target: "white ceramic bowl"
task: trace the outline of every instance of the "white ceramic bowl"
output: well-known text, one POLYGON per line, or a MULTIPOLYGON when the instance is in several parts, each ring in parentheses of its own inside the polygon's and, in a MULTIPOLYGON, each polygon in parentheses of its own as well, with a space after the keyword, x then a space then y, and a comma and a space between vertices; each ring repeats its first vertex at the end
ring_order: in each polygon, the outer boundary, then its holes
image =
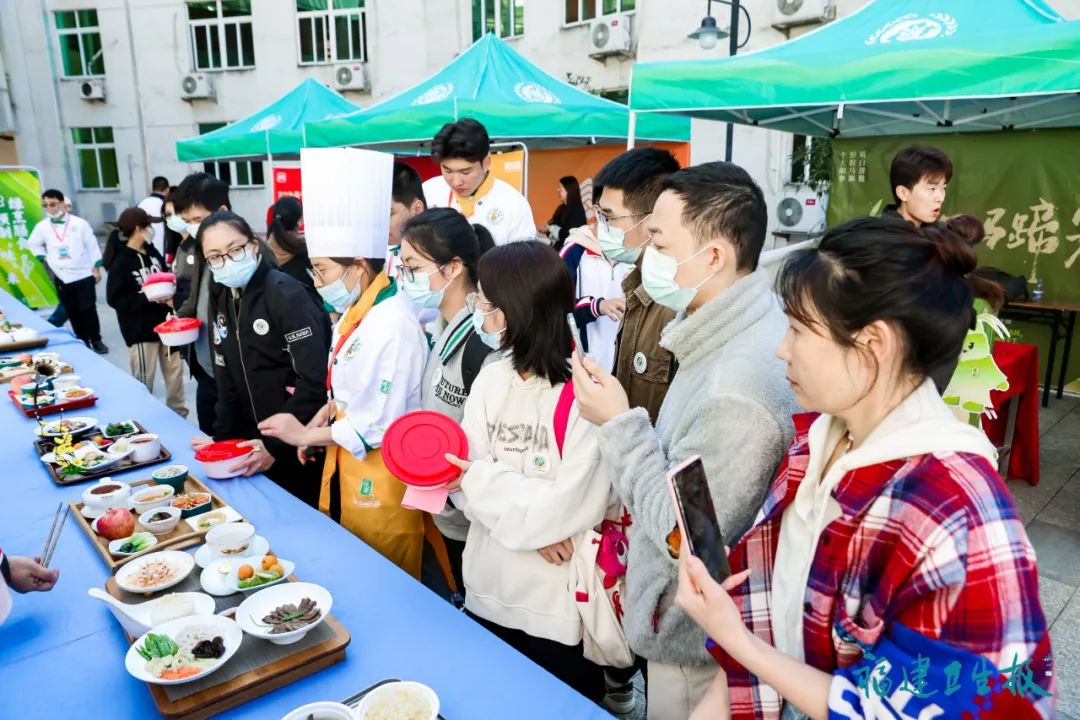
MULTIPOLYGON (((140 525, 149 532, 156 535, 163 535, 172 531, 177 525, 181 517, 181 510, 167 505, 149 510, 141 514, 138 519, 140 525), (148 521, 148 518, 160 512, 166 513, 170 516, 168 520, 161 520, 153 522, 148 521)), ((171 494, 165 503, 171 502, 171 494)))
POLYGON ((288 713, 280 720, 306 720, 312 716, 317 720, 357 720, 351 708, 339 702, 321 701, 304 705, 288 713))
POLYGON ((54 387, 57 391, 74 387, 78 387, 81 380, 81 376, 71 373, 67 373, 56 376, 53 381, 54 387))
POLYGON ((155 282, 141 286, 142 290, 146 298, 153 302, 161 301, 171 298, 175 295, 176 288, 176 284, 172 282, 155 282))
POLYGON ((224 655, 212 663, 202 672, 191 677, 172 680, 165 680, 153 676, 147 669, 147 661, 138 653, 137 648, 142 646, 145 640, 145 635, 140 637, 130 648, 125 658, 125 666, 128 672, 137 679, 147 683, 163 685, 177 685, 201 679, 223 666, 240 647, 243 637, 243 633, 235 622, 219 615, 202 616, 198 615, 171 620, 150 630, 156 635, 166 635, 175 641, 176 637, 189 628, 205 628, 212 633, 223 638, 225 649, 224 655))
POLYGON ((206 533, 206 544, 215 558, 230 558, 235 557, 249 547, 255 534, 255 527, 249 523, 243 522, 221 524, 212 528, 206 533))
POLYGON ((324 621, 332 607, 332 598, 328 590, 314 583, 300 582, 284 582, 253 593, 240 604, 235 613, 236 621, 244 632, 257 638, 268 640, 273 643, 284 645, 296 642, 324 621), (262 619, 276 608, 287 603, 297 605, 304 597, 314 601, 321 612, 320 616, 315 622, 290 632, 275 634, 269 632, 271 627, 263 623, 262 619))
POLYGON ((100 479, 96 484, 87 487, 82 494, 82 499, 85 507, 95 513, 100 514, 113 507, 127 507, 131 495, 130 486, 125 483, 116 481, 109 477, 100 479), (113 485, 118 487, 107 492, 99 492, 103 487, 113 485))
POLYGON ((174 489, 166 485, 154 485, 147 488, 141 489, 135 492, 132 496, 133 508, 140 516, 149 511, 158 508, 169 506, 175 493, 174 489))
POLYGON ((431 711, 425 720, 436 720, 439 712, 439 700, 437 694, 429 687, 417 682, 405 681, 387 683, 376 688, 365 696, 355 711, 356 720, 366 720, 367 712, 379 703, 380 699, 399 691, 403 691, 414 694, 427 700, 431 707, 431 711))
POLYGON ((95 430, 97 427, 98 422, 96 418, 88 416, 67 417, 63 421, 59 420, 45 422, 43 426, 35 427, 35 433, 41 437, 60 437, 68 432, 74 437, 95 430), (69 423, 78 423, 78 429, 67 431, 60 427, 60 424, 65 421, 69 423))
POLYGON ((129 561, 118 570, 115 576, 117 585, 122 589, 135 594, 150 594, 176 585, 183 581, 192 571, 195 567, 194 557, 189 553, 173 550, 163 550, 144 555, 129 561), (167 564, 171 571, 167 577, 156 583, 145 586, 137 585, 135 579, 141 569, 148 564, 161 561, 167 564))
POLYGON ((133 449, 132 460, 137 463, 152 461, 160 456, 160 441, 158 436, 154 434, 142 434, 132 436, 128 439, 133 449))

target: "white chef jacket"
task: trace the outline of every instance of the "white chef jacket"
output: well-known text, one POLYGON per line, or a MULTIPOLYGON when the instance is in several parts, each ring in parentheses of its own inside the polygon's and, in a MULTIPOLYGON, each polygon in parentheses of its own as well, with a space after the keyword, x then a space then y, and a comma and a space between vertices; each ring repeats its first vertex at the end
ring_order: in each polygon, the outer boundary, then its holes
MULTIPOLYGON (((163 217, 163 209, 165 200, 159 196, 152 194, 141 201, 137 206, 145 211, 150 217, 163 217)), ((153 232, 152 243, 162 257, 165 258, 165 239, 164 222, 160 221, 151 223, 151 228, 153 232)))
MULTIPOLYGON (((494 177, 492 188, 476 202, 473 215, 468 218, 471 223, 484 225, 491 233, 496 246, 519 240, 532 240, 536 238, 536 227, 531 208, 526 198, 512 186, 504 181, 494 177)), ((423 187, 424 194, 428 208, 441 207, 449 207, 460 211, 460 206, 452 190, 443 177, 439 175, 424 182, 423 187)))
POLYGON ((102 256, 98 242, 88 222, 67 212, 63 223, 54 223, 48 218, 41 221, 35 226, 27 241, 27 249, 34 255, 40 257, 44 256, 50 269, 63 283, 71 283, 91 276, 93 268, 101 262, 102 256))
MULTIPOLYGON (((421 386, 425 362, 429 352, 427 341, 405 296, 399 292, 374 305, 335 356, 331 356, 331 382, 338 411, 345 414, 332 425, 332 439, 359 459, 365 458, 368 450, 380 447, 383 436, 389 424, 405 413, 421 408, 421 386)), ((331 348, 336 348, 341 336, 343 317, 334 328, 331 348)))

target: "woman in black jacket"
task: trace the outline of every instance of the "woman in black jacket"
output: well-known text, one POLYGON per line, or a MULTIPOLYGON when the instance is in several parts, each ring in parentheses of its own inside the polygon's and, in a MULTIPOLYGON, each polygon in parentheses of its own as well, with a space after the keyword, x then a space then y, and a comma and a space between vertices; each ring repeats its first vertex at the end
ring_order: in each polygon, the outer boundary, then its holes
MULTIPOLYGON (((290 413, 306 425, 327 403, 327 365, 330 341, 329 319, 312 291, 262 258, 259 243, 245 220, 230 211, 218 211, 202 221, 197 242, 215 282, 209 301, 211 347, 218 395, 213 439, 246 439, 256 452, 238 464, 236 470, 246 476, 261 472, 309 505, 317 506, 322 470, 319 463, 300 464, 294 447, 261 435, 258 429, 259 422, 277 413, 290 413)), ((202 435, 191 442, 196 449, 212 441, 202 435)))
POLYGON ((103 256, 103 264, 108 273, 106 288, 107 303, 115 309, 122 336, 128 347, 132 374, 152 392, 157 368, 160 364, 166 387, 166 401, 169 407, 185 418, 188 413, 184 400, 183 362, 180 354, 163 345, 154 330, 155 326, 165 320, 171 304, 148 301, 141 287, 149 274, 165 272, 166 263, 151 242, 153 232, 149 215, 139 207, 130 207, 122 212, 115 228, 109 236, 103 256))
POLYGON ((558 233, 554 240, 554 248, 559 251, 565 242, 571 230, 587 224, 586 212, 584 208, 578 181, 575 176, 565 176, 560 179, 558 189, 560 204, 547 224, 538 227, 539 232, 546 235, 557 228, 558 233))
POLYGON ((294 197, 286 196, 276 201, 272 208, 272 215, 266 238, 267 244, 273 253, 281 271, 309 287, 314 289, 314 282, 311 276, 311 265, 305 240, 299 229, 303 214, 301 201, 294 197))

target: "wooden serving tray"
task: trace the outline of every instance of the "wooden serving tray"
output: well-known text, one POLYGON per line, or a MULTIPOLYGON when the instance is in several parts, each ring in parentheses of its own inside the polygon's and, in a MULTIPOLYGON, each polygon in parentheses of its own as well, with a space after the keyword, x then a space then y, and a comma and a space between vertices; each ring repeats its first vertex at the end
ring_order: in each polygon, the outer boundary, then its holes
MULTIPOLYGON (((159 713, 170 720, 204 720, 315 673, 345 659, 346 649, 351 641, 351 633, 330 613, 316 630, 326 628, 333 634, 318 644, 306 646, 239 675, 186 696, 171 700, 165 687, 154 684, 147 684, 159 713)), ((140 596, 132 596, 118 587, 114 577, 106 582, 106 592, 123 602, 137 602, 140 596)), ((217 611, 239 605, 247 596, 239 593, 223 598, 217 598, 217 611)), ((244 648, 249 643, 265 644, 268 650, 277 654, 289 646, 274 646, 271 642, 244 635, 244 648)), ((180 586, 169 588, 166 592, 182 592, 190 589, 190 577, 180 586)), ((125 633, 128 642, 133 643, 137 639, 125 633)), ((294 582, 298 579, 291 575, 287 581, 294 582)), ((185 686, 168 686, 174 690, 185 686)))
MULTIPOLYGON (((53 463, 42 463, 55 484, 63 486, 85 482, 139 468, 146 467, 165 462, 172 458, 171 453, 162 444, 158 457, 149 461, 141 462, 133 462, 130 456, 117 463, 96 471, 74 476, 67 476, 61 475, 61 469, 53 463)), ((53 450, 57 438, 45 437, 35 441, 34 445, 39 457, 53 450)), ((85 433, 78 438, 88 440, 102 433, 85 433)), ((133 421, 140 435, 148 432, 140 423, 133 421)))
MULTIPOLYGON (((140 556, 165 549, 177 550, 204 543, 205 531, 193 531, 182 518, 174 529, 166 534, 157 536, 159 543, 141 552, 120 558, 113 557, 108 549, 109 540, 96 533, 91 526, 92 520, 86 518, 81 512, 84 503, 80 501, 70 501, 71 514, 102 556, 110 572, 115 573, 117 569, 131 560, 140 556)), ((207 493, 211 495, 211 507, 206 513, 228 506, 223 500, 207 488, 198 478, 189 475, 185 483, 185 493, 207 493)), ((152 479, 146 479, 129 483, 133 494, 139 489, 158 484, 152 479)), ((136 521, 136 532, 141 530, 134 509, 131 512, 136 521)))
MULTIPOLYGON (((13 366, 0 370, 0 384, 9 383, 13 378, 35 373, 33 366, 23 365, 20 366, 13 366)), ((71 365, 62 361, 60 373, 63 374, 73 373, 75 369, 71 365)))
POLYGON ((34 419, 38 417, 68 411, 81 409, 90 407, 94 405, 98 399, 96 393, 88 396, 65 402, 42 406, 35 408, 24 408, 14 391, 9 390, 8 394, 17 409, 21 412, 28 418, 34 419))
POLYGON ((20 350, 42 347, 48 345, 48 337, 40 336, 34 339, 8 343, 4 343, 0 344, 0 353, 5 353, 16 352, 20 350))

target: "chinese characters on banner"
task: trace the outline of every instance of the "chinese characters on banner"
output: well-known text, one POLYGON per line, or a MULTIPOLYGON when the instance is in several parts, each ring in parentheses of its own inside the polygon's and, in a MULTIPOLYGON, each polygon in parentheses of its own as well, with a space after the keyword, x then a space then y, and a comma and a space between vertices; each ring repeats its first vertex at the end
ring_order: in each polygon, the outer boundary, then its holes
POLYGON ((1059 219, 1059 208, 1053 203, 1040 197, 1036 203, 1031 204, 1026 208, 1012 211, 1009 219, 1010 210, 1004 207, 996 207, 987 211, 984 221, 986 233, 985 243, 988 249, 995 250, 1004 239, 1006 250, 1022 249, 1033 256, 1031 275, 1035 275, 1039 256, 1044 255, 1054 256, 1063 262, 1065 269, 1072 269, 1080 254, 1080 205, 1070 214, 1066 211, 1067 225, 1059 219))
POLYGON ((867 175, 867 153, 864 149, 859 151, 841 151, 836 155, 835 166, 835 172, 837 183, 866 183, 867 175))
POLYGON ((32 230, 43 217, 41 202, 41 184, 35 172, 29 170, 16 168, 9 169, 0 168, 0 286, 32 309, 56 305, 58 301, 54 287, 43 265, 26 248, 26 243, 32 230))

